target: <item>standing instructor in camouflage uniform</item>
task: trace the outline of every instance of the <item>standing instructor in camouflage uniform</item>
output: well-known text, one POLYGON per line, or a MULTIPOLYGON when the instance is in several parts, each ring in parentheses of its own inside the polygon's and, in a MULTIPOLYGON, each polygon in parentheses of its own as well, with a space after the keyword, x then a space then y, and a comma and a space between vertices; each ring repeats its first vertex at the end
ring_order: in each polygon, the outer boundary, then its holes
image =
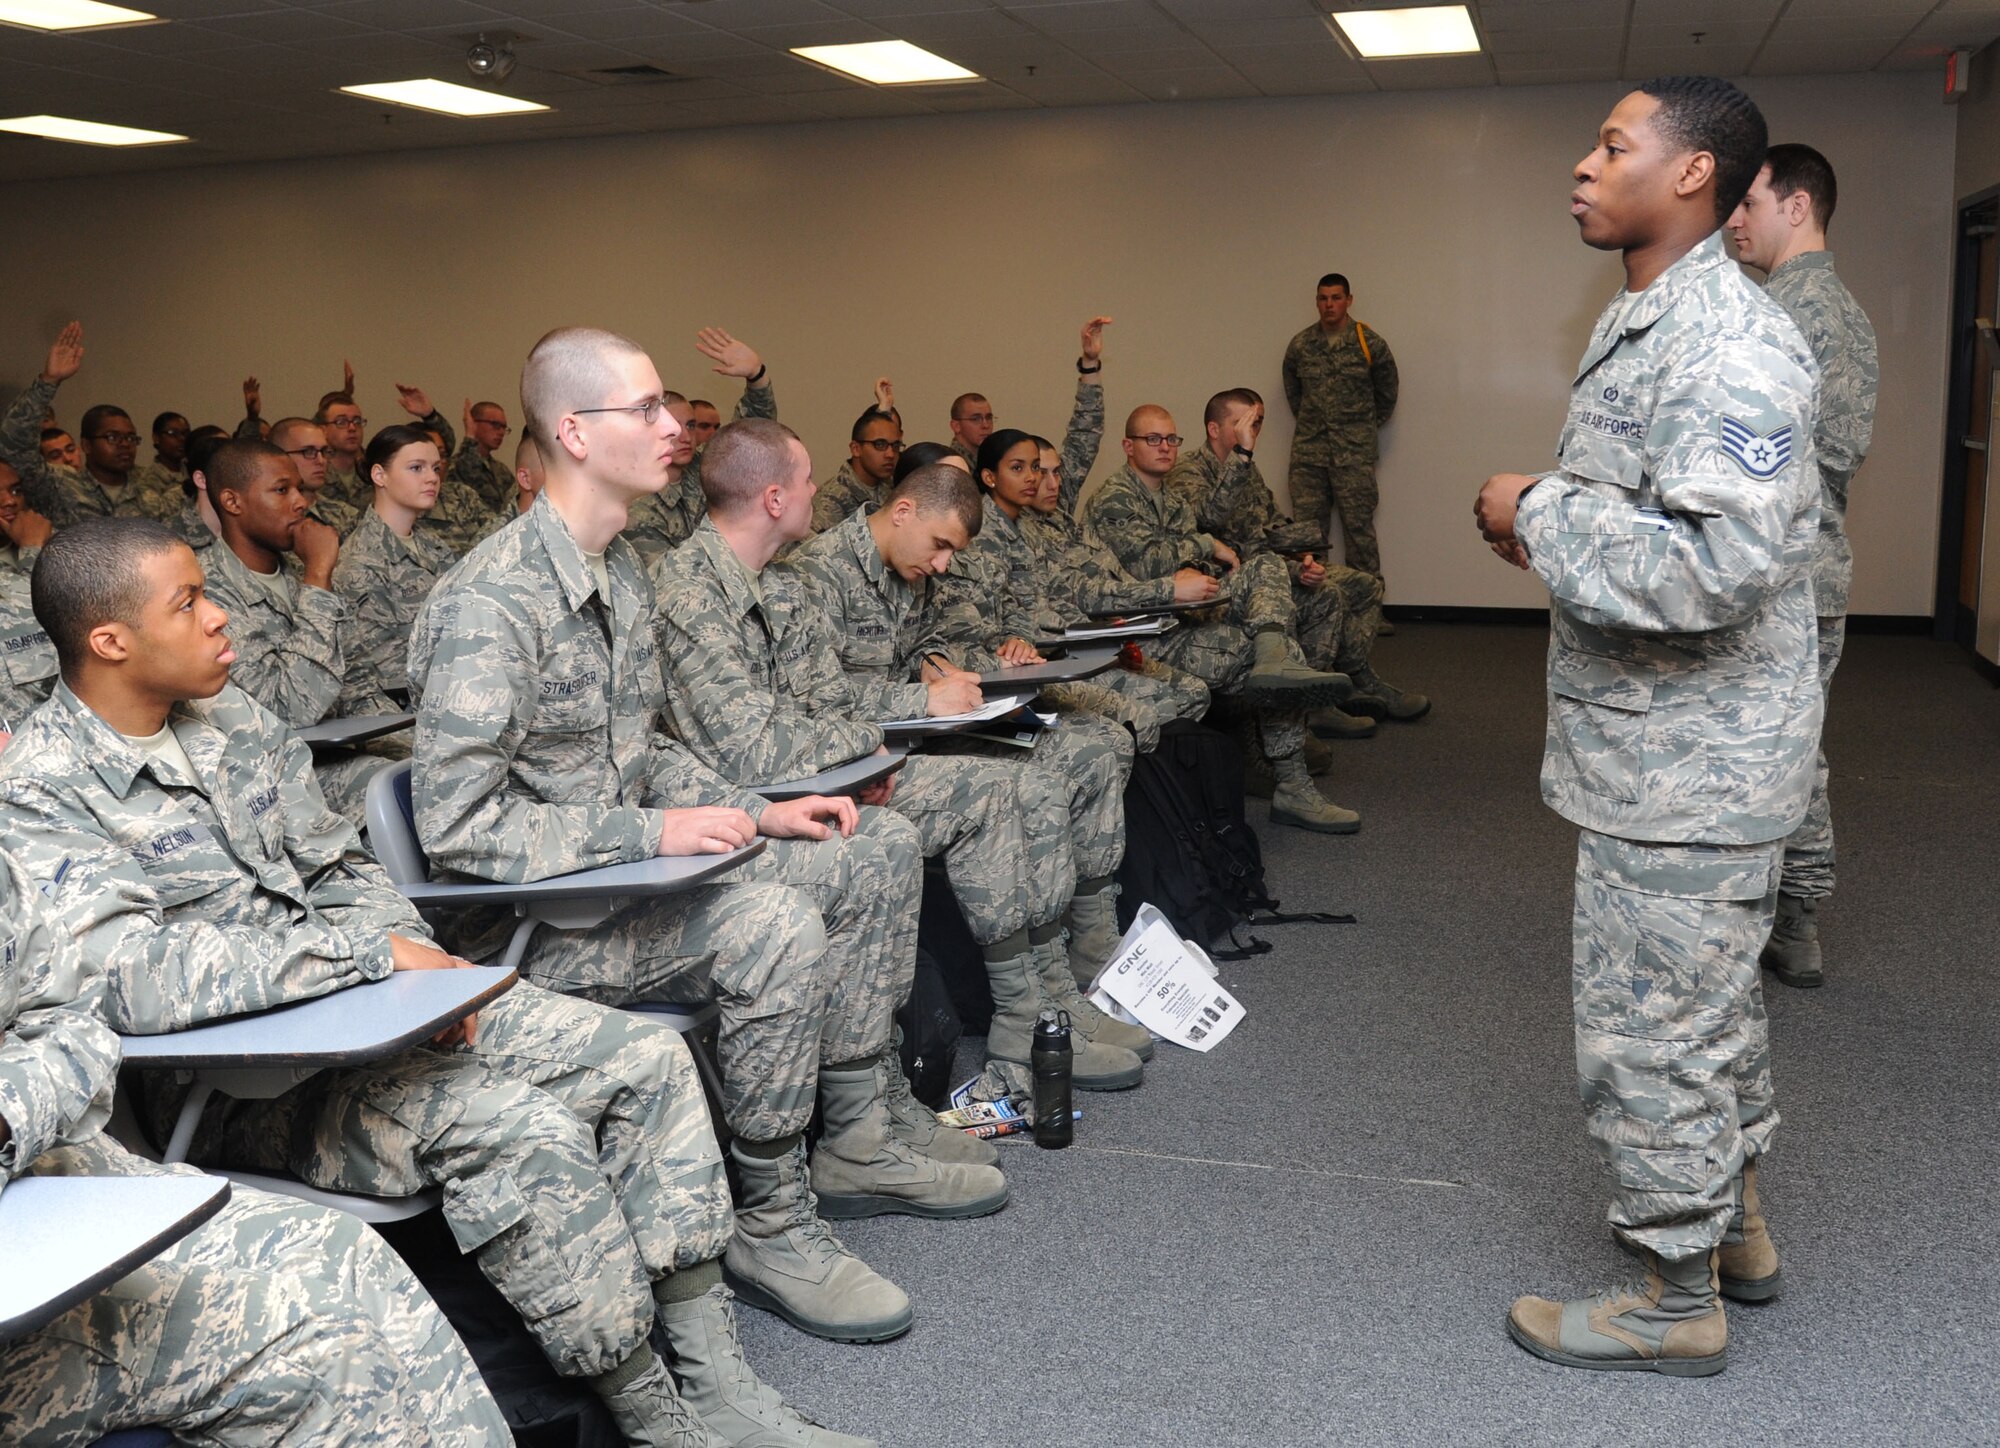
POLYGON ((1754 181, 1768 142, 1762 114, 1735 86, 1709 76, 1653 80, 1619 102, 1577 170, 1572 209, 1586 245, 1622 251, 1627 284, 1600 316, 1578 370, 1554 472, 1489 478, 1474 507, 1480 531, 1499 554, 1545 581, 1553 598, 1543 798, 1579 827, 1572 970, 1576 1054, 1588 1124, 1617 1180, 1608 1219, 1646 1269, 1640 1280, 1576 1301, 1518 1298, 1507 1323, 1514 1340, 1539 1357, 1572 1367, 1706 1375, 1725 1366, 1726 1323, 1719 1295, 1756 1302, 1776 1294, 1779 1266, 1757 1203, 1755 1171, 1776 1127, 1757 954, 1771 924, 1783 844, 1805 809, 1821 717, 1809 559, 1818 525, 1818 479, 1810 457, 1815 365, 1794 324, 1737 271, 1718 229, 1754 181))
MULTIPOLYGON (((1843 650, 1853 558, 1844 527, 1849 487, 1870 445, 1879 373, 1876 338, 1869 319, 1837 275, 1825 238, 1837 196, 1834 172, 1824 156, 1808 146, 1789 144, 1772 147, 1756 181, 1727 224, 1740 260, 1767 274, 1766 293, 1789 313, 1807 340, 1822 374, 1812 429, 1820 489, 1820 522, 1811 565, 1817 617, 1818 668, 1823 694, 1827 691, 1843 650)), ((1834 887, 1835 850, 1828 795, 1828 766, 1823 749, 1817 756, 1812 795, 1805 819, 1786 845, 1775 923, 1760 959, 1784 984, 1808 988, 1824 983, 1816 913, 1834 887)))
POLYGON ((1379 431, 1395 411, 1399 389, 1397 365, 1384 338, 1349 314, 1353 299, 1346 276, 1331 272, 1320 279, 1315 296, 1320 320, 1295 336, 1287 346, 1282 369, 1284 390, 1296 422, 1288 480, 1294 518, 1313 524, 1323 539, 1333 510, 1337 508, 1343 527, 1346 566, 1383 577, 1373 520, 1378 498, 1375 470, 1379 452, 1379 431))

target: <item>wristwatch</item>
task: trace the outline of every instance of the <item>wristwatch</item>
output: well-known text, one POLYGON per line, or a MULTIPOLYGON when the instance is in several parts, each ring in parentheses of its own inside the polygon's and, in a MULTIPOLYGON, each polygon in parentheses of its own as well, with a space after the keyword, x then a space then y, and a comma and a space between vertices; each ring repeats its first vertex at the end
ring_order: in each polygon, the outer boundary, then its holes
POLYGON ((1076 363, 1077 371, 1080 376, 1093 375, 1102 371, 1102 361, 1086 366, 1083 358, 1079 356, 1076 363))

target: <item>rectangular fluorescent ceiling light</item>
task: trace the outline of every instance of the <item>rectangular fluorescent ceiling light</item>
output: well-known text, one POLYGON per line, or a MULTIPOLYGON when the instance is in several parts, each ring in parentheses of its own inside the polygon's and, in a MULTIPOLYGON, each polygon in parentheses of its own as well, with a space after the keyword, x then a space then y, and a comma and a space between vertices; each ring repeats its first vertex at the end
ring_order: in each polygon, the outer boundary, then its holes
POLYGON ((159 17, 147 12, 90 0, 0 0, 0 23, 49 31, 73 30, 126 25, 157 21, 159 17))
POLYGON ((547 111, 549 106, 481 89, 430 79, 346 86, 338 88, 343 93, 437 113, 461 117, 481 117, 547 111))
POLYGON ((1481 46, 1464 4, 1393 9, 1335 12, 1332 17, 1364 60, 1477 53, 1481 46))
POLYGON ((790 52, 801 58, 876 85, 906 85, 982 79, 977 73, 905 41, 893 41, 798 47, 790 52))
POLYGON ((188 141, 187 135, 53 116, 44 114, 0 119, 0 131, 90 145, 122 147, 158 145, 188 141))

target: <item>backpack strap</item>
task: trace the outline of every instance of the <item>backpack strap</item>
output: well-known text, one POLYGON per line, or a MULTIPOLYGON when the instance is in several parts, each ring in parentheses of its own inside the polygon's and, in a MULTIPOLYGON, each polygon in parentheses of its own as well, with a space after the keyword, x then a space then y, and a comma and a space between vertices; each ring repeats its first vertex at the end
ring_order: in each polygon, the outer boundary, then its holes
POLYGON ((1372 352, 1368 344, 1365 326, 1357 318, 1354 323, 1357 340, 1364 357, 1365 362, 1371 371, 1373 365, 1372 352))

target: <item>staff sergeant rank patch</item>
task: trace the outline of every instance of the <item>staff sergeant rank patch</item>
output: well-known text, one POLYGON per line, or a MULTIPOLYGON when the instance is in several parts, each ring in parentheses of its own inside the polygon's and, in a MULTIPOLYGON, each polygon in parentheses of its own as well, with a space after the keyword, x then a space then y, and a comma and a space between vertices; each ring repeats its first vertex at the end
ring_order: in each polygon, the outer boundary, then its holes
POLYGON ((1720 418, 1720 433, 1723 452, 1750 476, 1759 480, 1770 479, 1790 463, 1793 453, 1793 425, 1787 424, 1767 434, 1759 434, 1747 423, 1725 414, 1720 418))

